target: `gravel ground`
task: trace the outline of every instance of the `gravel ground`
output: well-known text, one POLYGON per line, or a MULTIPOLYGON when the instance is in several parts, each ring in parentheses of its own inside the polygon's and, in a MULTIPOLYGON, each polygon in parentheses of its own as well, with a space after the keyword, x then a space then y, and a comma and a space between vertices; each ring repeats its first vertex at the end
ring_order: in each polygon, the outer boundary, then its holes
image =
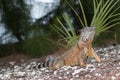
POLYGON ((98 63, 93 59, 92 58, 87 60, 87 64, 86 67, 74 66, 73 67, 69 66, 64 66, 57 70, 51 70, 47 68, 35 69, 28 69, 29 65, 29 63, 26 67, 26 65, 22 63, 19 66, 14 64, 16 62, 14 61, 10 62, 9 64, 14 66, 12 68, 8 67, 7 68, 2 66, 0 66, 0 80, 120 80, 120 45, 116 46, 111 46, 100 48, 95 48, 96 54, 97 52, 103 62, 99 63, 98 63))

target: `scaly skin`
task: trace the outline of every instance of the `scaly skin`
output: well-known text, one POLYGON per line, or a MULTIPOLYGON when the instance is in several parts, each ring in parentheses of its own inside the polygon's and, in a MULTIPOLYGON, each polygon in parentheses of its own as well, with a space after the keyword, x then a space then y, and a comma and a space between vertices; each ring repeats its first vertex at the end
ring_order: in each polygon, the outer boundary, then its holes
POLYGON ((98 63, 99 62, 101 61, 98 55, 97 55, 92 47, 92 43, 95 33, 95 28, 93 27, 86 27, 82 29, 81 30, 81 34, 79 39, 75 46, 74 46, 65 53, 62 55, 56 58, 51 57, 51 56, 45 61, 38 65, 36 66, 44 67, 48 67, 52 69, 57 69, 63 66, 72 66, 76 65, 85 66, 84 61, 88 56, 88 58, 90 57, 94 57, 98 63))
POLYGON ((85 57, 94 57, 98 63, 99 62, 101 61, 98 55, 97 55, 92 47, 92 42, 95 32, 95 28, 93 27, 87 27, 81 30, 81 36, 77 44, 61 56, 59 58, 55 59, 54 63, 53 64, 53 68, 56 69, 57 69, 63 66, 72 66, 77 65, 84 66, 85 65, 83 61, 87 58, 85 57), (84 41, 83 38, 83 37, 87 36, 86 39, 88 39, 84 41))

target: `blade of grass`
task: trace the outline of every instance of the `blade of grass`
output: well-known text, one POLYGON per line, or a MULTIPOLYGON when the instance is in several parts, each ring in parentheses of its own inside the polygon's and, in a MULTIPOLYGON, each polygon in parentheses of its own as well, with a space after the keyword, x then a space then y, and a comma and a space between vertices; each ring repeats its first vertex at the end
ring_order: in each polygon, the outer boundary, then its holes
POLYGON ((58 17, 57 20, 65 31, 68 36, 71 37, 70 33, 68 31, 61 21, 60 21, 58 17))
MULTIPOLYGON (((102 0, 100 0, 100 1, 97 6, 97 7, 94 11, 94 13, 90 26, 93 26, 96 20, 96 17, 99 12, 100 5, 102 4, 102 0)), ((95 6, 96 4, 95 0, 92 1, 95 3, 95 6)), ((96 27, 96 26, 95 25, 95 27, 96 27)))
POLYGON ((67 36, 67 34, 61 29, 57 26, 58 25, 53 24, 54 27, 51 26, 52 30, 53 29, 63 37, 63 35, 67 36))
MULTIPOLYGON (((100 11, 97 16, 96 19, 95 23, 100 24, 98 23, 101 23, 96 21, 101 21, 100 17, 104 15, 102 14, 107 10, 108 6, 112 3, 112 0, 110 4, 110 0, 106 0, 108 1, 103 5, 102 9, 101 6, 98 7, 100 11), (107 5, 107 9, 106 7, 107 5)), ((100 0, 102 1, 104 0, 100 0)), ((98 27, 97 25, 96 27, 98 27)), ((102 2, 101 3, 102 5, 102 2)))
POLYGON ((88 25, 86 17, 82 4, 80 0, 78 0, 79 2, 79 3, 82 13, 85 25, 87 28, 88 25))
POLYGON ((63 13, 63 17, 67 23, 68 24, 68 28, 69 27, 73 37, 76 36, 76 31, 75 33, 74 27, 71 22, 69 17, 68 17, 67 13, 63 13))
POLYGON ((70 7, 76 15, 78 18, 80 22, 83 27, 85 26, 81 18, 77 12, 75 10, 69 3, 69 2, 65 0, 66 2, 70 7))
POLYGON ((116 23, 106 27, 100 31, 102 32, 109 29, 110 28, 120 24, 120 22, 118 22, 116 23))
POLYGON ((93 2, 94 12, 94 14, 97 8, 97 5, 95 1, 96 0, 93 0, 93 2))
POLYGON ((98 26, 103 25, 107 22, 107 20, 111 19, 109 18, 113 18, 119 16, 120 16, 120 13, 114 14, 116 11, 120 9, 120 6, 114 10, 113 11, 113 12, 109 14, 110 15, 106 17, 103 21, 104 22, 100 22, 98 26))
MULTIPOLYGON (((109 1, 111 0, 107 0, 107 1, 103 6, 101 9, 100 6, 98 7, 100 11, 99 12, 96 19, 98 19, 102 16, 100 15, 104 13, 102 12, 105 12, 108 8, 108 6, 112 3, 112 0, 111 1, 110 3, 109 1), (106 6, 107 6, 107 7, 106 8, 106 6)), ((99 5, 101 5, 103 0, 101 0, 101 4, 99 5)))
MULTIPOLYGON (((103 10, 103 13, 101 13, 101 16, 99 17, 100 21, 99 24, 100 24, 107 19, 106 18, 108 17, 109 12, 113 9, 113 7, 115 6, 115 4, 117 4, 118 0, 114 3, 113 4, 111 2, 112 6, 111 5, 107 5, 107 7, 103 10), (111 7, 110 7, 111 6, 111 7)), ((111 1, 112 2, 112 1, 111 1)))
POLYGON ((112 20, 107 23, 103 26, 101 28, 105 29, 104 28, 108 26, 110 26, 108 25, 114 22, 119 21, 120 21, 120 18, 115 19, 117 18, 114 19, 112 20))

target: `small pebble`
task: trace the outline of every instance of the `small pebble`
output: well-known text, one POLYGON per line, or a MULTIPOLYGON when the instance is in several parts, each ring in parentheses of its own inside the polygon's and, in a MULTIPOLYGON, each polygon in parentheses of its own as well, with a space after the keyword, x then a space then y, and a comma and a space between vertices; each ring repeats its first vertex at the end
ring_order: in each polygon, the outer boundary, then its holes
POLYGON ((111 80, 115 80, 116 78, 117 77, 113 76, 112 75, 111 80))
POLYGON ((14 65, 15 63, 15 61, 11 62, 9 62, 10 65, 14 65))
POLYGON ((81 70, 73 70, 75 71, 71 74, 74 76, 76 74, 80 73, 81 70))
POLYGON ((95 76, 101 76, 101 74, 97 73, 95 73, 95 76))

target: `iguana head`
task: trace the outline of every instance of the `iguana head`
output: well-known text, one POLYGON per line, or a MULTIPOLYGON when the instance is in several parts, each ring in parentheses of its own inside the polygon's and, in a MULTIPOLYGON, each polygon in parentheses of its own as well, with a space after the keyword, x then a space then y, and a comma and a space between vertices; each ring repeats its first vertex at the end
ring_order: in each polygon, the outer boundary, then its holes
POLYGON ((93 39, 95 34, 95 27, 86 27, 82 29, 81 29, 80 42, 84 43, 91 42, 92 42, 93 39))

